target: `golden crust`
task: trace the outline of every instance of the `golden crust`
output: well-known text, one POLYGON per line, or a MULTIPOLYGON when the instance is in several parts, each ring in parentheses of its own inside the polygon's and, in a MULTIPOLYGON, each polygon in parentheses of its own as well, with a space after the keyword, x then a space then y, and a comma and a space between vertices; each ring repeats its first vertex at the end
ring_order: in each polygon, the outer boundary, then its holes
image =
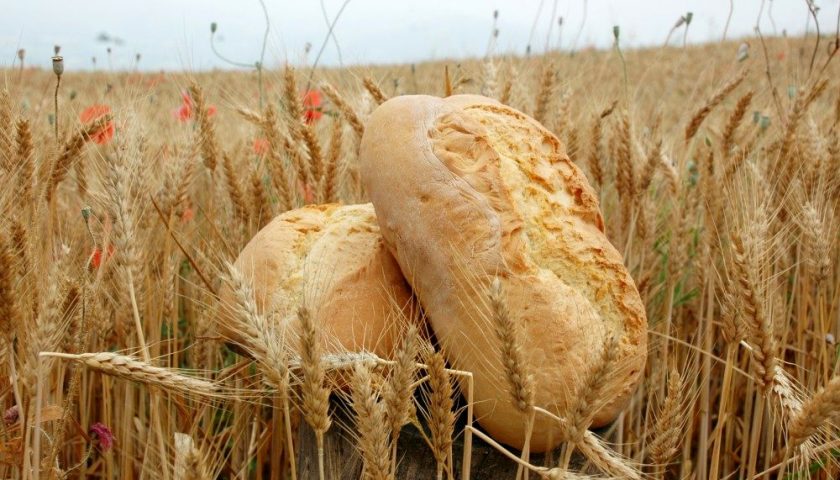
MULTIPOLYGON (((281 322, 291 343, 296 350, 297 327, 296 312, 304 297, 323 330, 324 346, 329 353, 369 351, 385 358, 390 357, 397 342, 403 311, 411 300, 411 293, 394 259, 385 247, 371 204, 344 206, 330 204, 309 206, 281 214, 257 233, 241 252, 234 265, 247 277, 252 279, 258 311, 268 317, 281 322)), ((223 305, 230 305, 233 299, 231 290, 225 284, 220 295, 223 305)), ((235 341, 237 332, 223 331, 223 335, 235 341)))
MULTIPOLYGON (((535 379, 537 404, 563 414, 571 406, 583 379, 598 359, 608 337, 619 340, 619 368, 609 382, 594 422, 598 425, 611 421, 620 412, 639 380, 645 362, 647 322, 638 292, 618 253, 606 238, 597 198, 579 169, 570 161, 558 139, 532 119, 495 101, 477 96, 455 96, 445 99, 423 96, 397 97, 380 106, 371 117, 361 147, 362 177, 375 208, 386 241, 427 312, 436 335, 453 367, 474 372, 476 412, 480 422, 496 439, 516 447, 522 446, 524 418, 510 402, 487 304, 487 288, 495 275, 501 278, 506 301, 517 324, 526 361, 535 379)), ((531 442, 536 451, 547 449, 562 440, 562 431, 549 428, 550 422, 539 422, 531 442)))

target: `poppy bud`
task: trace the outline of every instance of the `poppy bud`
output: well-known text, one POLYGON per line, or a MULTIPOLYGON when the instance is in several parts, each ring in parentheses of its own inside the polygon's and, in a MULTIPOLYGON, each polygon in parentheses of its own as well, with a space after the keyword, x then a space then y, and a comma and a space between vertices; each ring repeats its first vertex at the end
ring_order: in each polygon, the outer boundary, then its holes
POLYGON ((59 77, 63 74, 64 70, 63 57, 61 56, 53 56, 52 59, 52 66, 54 74, 59 77))
POLYGON ((24 60, 25 56, 25 49, 19 49, 17 52, 18 59, 22 61, 24 60))
POLYGON ((498 18, 499 12, 497 8, 495 11, 494 9, 493 16, 494 20, 498 18))
POLYGON ((737 61, 739 62, 743 61, 747 59, 749 55, 749 44, 745 42, 744 42, 740 44, 737 54, 737 61))
POLYGON ((58 56, 60 54, 61 46, 56 44, 55 46, 54 44, 54 55, 58 56))
POLYGON ((114 441, 114 436, 110 428, 101 422, 97 422, 90 427, 88 432, 95 445, 97 445, 102 452, 107 452, 113 447, 114 441))
POLYGON ((112 49, 111 47, 107 47, 106 50, 107 54, 111 55, 110 54, 112 53, 112 49))
POLYGON ((141 58, 141 54, 140 53, 136 53, 135 55, 135 59, 138 64, 141 58))
POLYGON ((693 12, 687 12, 687 14, 685 16, 685 23, 689 26, 691 22, 693 17, 693 12))
POLYGON ((211 22, 210 27, 211 34, 215 34, 215 33, 217 30, 218 26, 216 22, 211 22))
POLYGON ((6 426, 10 426, 16 424, 20 418, 19 409, 16 405, 11 407, 4 412, 3 420, 6 426))
POLYGON ((760 130, 765 131, 770 126, 771 122, 770 117, 766 115, 762 115, 759 124, 760 130))
POLYGON ((617 25, 616 24, 613 28, 613 35, 616 42, 618 42, 618 41, 620 37, 620 27, 617 25))

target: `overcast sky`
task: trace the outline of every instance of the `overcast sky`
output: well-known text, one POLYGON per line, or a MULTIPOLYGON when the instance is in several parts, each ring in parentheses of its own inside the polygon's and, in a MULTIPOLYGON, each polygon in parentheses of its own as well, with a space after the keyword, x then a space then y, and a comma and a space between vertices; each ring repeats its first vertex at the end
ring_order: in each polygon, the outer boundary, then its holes
MULTIPOLYGON (((591 46, 608 47, 612 41, 612 25, 620 25, 623 46, 660 45, 677 18, 689 10, 694 14, 688 37, 689 43, 720 39, 729 9, 729 0, 441 0, 350 0, 334 30, 340 52, 330 39, 321 62, 328 65, 370 63, 390 63, 484 55, 492 29, 494 8, 499 10, 497 52, 523 52, 530 39, 535 51, 542 51, 551 25, 550 47, 570 48, 591 46), (558 28, 557 17, 563 17, 562 29, 558 28), (588 6, 584 22, 583 5, 588 6)), ((0 67, 12 65, 19 47, 27 50, 27 63, 48 66, 54 44, 61 44, 67 69, 90 68, 95 55, 100 69, 108 66, 106 48, 111 45, 113 68, 132 68, 136 52, 142 54, 140 69, 197 70, 226 66, 210 51, 210 22, 218 22, 217 47, 221 54, 237 62, 251 63, 258 59, 265 25, 259 0, 0 0, 0 67), (121 39, 118 45, 97 40, 103 34, 121 39)), ((328 29, 318 0, 265 0, 271 23, 265 64, 302 61, 306 42, 313 44, 312 59, 324 40, 328 29)), ((766 0, 760 27, 765 34, 804 33, 808 14, 806 0, 766 0)), ((762 0, 736 0, 729 31, 730 38, 752 34, 762 0)), ((839 0, 816 0, 822 31, 834 33, 839 0)), ((346 0, 322 0, 329 17, 334 17, 346 0)), ((672 42, 682 42, 681 31, 672 42)))

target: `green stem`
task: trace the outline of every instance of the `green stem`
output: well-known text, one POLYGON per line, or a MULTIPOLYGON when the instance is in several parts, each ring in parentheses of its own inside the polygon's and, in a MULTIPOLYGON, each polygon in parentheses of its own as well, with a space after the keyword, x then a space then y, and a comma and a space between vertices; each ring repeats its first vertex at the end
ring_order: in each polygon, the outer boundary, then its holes
POLYGON ((61 79, 61 75, 57 75, 57 80, 54 95, 54 126, 55 136, 56 142, 58 142, 59 136, 59 129, 58 106, 58 96, 60 85, 61 79))

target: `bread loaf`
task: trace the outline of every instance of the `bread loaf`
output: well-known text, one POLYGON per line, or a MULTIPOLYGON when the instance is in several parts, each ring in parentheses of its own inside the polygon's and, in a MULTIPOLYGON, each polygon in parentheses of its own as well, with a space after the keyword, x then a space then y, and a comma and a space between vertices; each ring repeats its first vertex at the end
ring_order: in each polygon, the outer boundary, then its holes
MULTIPOLYGON (((494 333, 487 293, 493 279, 500 278, 504 300, 517 327, 526 366, 534 380, 535 404, 564 416, 576 405, 577 395, 586 375, 592 371, 609 339, 618 343, 617 361, 594 409, 596 426, 613 420, 628 400, 643 371, 646 357, 646 316, 637 290, 619 254, 606 238, 598 200, 581 171, 570 161, 558 139, 534 120, 520 112, 478 95, 457 95, 443 99, 427 96, 400 96, 380 105, 370 118, 360 147, 361 176, 377 214, 383 237, 424 308, 441 348, 454 368, 471 371, 475 379, 475 413, 480 424, 498 441, 521 449, 524 441, 525 416, 514 406, 509 395, 498 341, 494 333)), ((543 416, 535 425, 530 447, 537 452, 552 448, 563 440, 563 429, 543 416)))
MULTIPOLYGON (((384 358, 391 355, 402 327, 403 311, 411 300, 411 294, 394 259, 385 247, 371 204, 343 206, 330 204, 304 207, 281 214, 256 234, 239 255, 235 265, 244 276, 252 281, 258 312, 290 329, 285 331, 292 352, 297 349, 299 324, 296 318, 297 309, 304 300, 322 331, 325 353, 372 352, 384 358)), ((229 321, 219 321, 223 336, 232 341, 237 342, 237 333, 229 321)), ((222 305, 231 305, 235 298, 226 284, 220 293, 222 305)))

